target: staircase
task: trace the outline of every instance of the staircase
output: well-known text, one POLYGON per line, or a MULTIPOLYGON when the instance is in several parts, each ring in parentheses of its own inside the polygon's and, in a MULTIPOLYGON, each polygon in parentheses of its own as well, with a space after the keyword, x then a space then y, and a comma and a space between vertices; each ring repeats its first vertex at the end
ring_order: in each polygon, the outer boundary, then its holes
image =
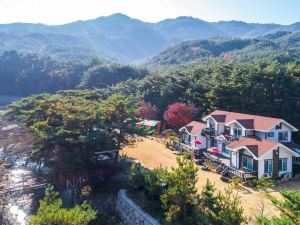
POLYGON ((217 173, 222 175, 223 176, 227 175, 229 171, 229 167, 223 163, 221 161, 209 156, 209 155, 206 154, 205 156, 205 160, 204 160, 206 165, 210 167, 215 168, 217 173))

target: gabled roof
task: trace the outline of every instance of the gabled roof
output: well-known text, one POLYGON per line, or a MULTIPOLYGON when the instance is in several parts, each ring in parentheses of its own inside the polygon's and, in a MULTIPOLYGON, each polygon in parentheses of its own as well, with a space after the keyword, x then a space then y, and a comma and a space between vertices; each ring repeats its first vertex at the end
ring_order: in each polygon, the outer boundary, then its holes
POLYGON ((221 123, 229 124, 235 121, 242 125, 245 129, 251 129, 263 131, 268 131, 268 130, 282 122, 286 123, 289 126, 294 130, 297 131, 297 129, 283 120, 279 118, 267 117, 255 115, 225 111, 220 110, 216 110, 205 117, 202 119, 206 120, 209 117, 211 117, 218 122, 221 123))
POLYGON ((300 154, 300 145, 296 144, 298 143, 292 142, 284 142, 280 143, 282 144, 290 149, 291 149, 299 154, 300 154))
POLYGON ((277 142, 272 141, 264 139, 263 139, 253 136, 249 137, 242 137, 238 140, 231 142, 227 147, 233 150, 238 150, 244 147, 246 147, 254 156, 258 158, 263 155, 267 153, 268 151, 272 150, 278 146, 280 144, 277 142))
POLYGON ((194 136, 196 135, 204 129, 208 127, 205 125, 207 124, 203 123, 197 121, 193 121, 191 122, 180 129, 181 130, 185 128, 189 133, 190 134, 194 136))
POLYGON ((247 137, 242 137, 238 140, 234 141, 227 145, 227 149, 228 148, 232 150, 238 150, 244 148, 248 149, 256 158, 259 158, 264 155, 268 152, 280 146, 285 147, 289 151, 293 152, 293 154, 298 155, 298 152, 288 146, 287 143, 281 143, 259 138, 255 136, 249 136, 247 137))

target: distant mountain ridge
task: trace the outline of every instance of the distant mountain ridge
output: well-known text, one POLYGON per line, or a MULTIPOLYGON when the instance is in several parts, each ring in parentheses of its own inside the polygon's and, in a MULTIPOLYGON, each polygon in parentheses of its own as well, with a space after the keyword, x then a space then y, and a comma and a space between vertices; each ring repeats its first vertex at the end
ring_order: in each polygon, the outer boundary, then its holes
POLYGON ((163 67, 168 67, 182 64, 205 63, 222 60, 229 62, 241 62, 258 61, 275 60, 283 62, 288 62, 292 60, 300 60, 300 32, 290 32, 281 31, 256 38, 240 38, 220 37, 203 40, 199 40, 183 42, 171 47, 141 64, 150 69, 159 69, 163 67))
POLYGON ((300 23, 296 23, 289 25, 247 23, 239 21, 231 21, 209 22, 199 19, 191 17, 179 17, 175 19, 169 19, 161 21, 157 23, 150 23, 131 18, 123 14, 118 13, 108 16, 85 21, 78 21, 62 25, 57 25, 53 26, 40 24, 21 23, 5 24, 0 25, 0 53, 7 50, 26 51, 68 60, 84 59, 97 57, 110 58, 114 58, 121 62, 129 63, 151 57, 171 46, 186 41, 212 38, 217 37, 253 38, 281 31, 295 32, 300 31, 300 23))

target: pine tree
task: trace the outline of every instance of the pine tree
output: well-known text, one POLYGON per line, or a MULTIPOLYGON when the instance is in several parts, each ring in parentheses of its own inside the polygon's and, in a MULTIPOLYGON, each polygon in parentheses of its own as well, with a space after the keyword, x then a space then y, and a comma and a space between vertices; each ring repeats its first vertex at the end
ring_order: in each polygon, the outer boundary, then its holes
POLYGON ((271 200, 274 206, 280 210, 281 214, 281 216, 275 216, 270 219, 266 218, 265 216, 261 216, 257 218, 257 220, 258 224, 263 225, 289 225, 300 224, 300 192, 298 191, 282 191, 281 194, 282 195, 284 199, 283 200, 279 200, 271 196, 271 200))
POLYGON ((85 202, 81 205, 77 205, 73 208, 62 208, 62 200, 58 198, 58 193, 53 191, 53 186, 49 186, 46 190, 46 195, 44 199, 40 201, 40 206, 38 210, 37 215, 32 216, 29 221, 29 225, 70 225, 88 225, 92 220, 96 219, 96 215, 97 213, 93 210, 91 206, 85 202))

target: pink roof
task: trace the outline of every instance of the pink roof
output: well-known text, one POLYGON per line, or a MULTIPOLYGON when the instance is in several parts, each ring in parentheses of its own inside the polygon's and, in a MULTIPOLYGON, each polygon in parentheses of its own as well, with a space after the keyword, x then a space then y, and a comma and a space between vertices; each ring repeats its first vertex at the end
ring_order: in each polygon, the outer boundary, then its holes
POLYGON ((225 111, 219 110, 217 110, 207 115, 212 117, 218 122, 227 124, 232 122, 236 120, 238 122, 244 127, 247 129, 252 129, 266 131, 273 127, 274 126, 279 124, 282 120, 283 119, 277 118, 267 117, 254 115, 239 113, 225 111))
POLYGON ((278 144, 278 142, 276 142, 264 139, 261 139, 257 137, 252 136, 250 137, 242 137, 238 140, 231 142, 227 147, 231 149, 237 149, 241 148, 245 146, 257 157, 259 157, 263 155, 269 151, 269 150, 273 150, 278 144))
POLYGON ((197 121, 193 121, 188 124, 184 126, 188 131, 190 134, 195 136, 196 135, 200 132, 207 127, 205 123, 202 123, 197 121))

